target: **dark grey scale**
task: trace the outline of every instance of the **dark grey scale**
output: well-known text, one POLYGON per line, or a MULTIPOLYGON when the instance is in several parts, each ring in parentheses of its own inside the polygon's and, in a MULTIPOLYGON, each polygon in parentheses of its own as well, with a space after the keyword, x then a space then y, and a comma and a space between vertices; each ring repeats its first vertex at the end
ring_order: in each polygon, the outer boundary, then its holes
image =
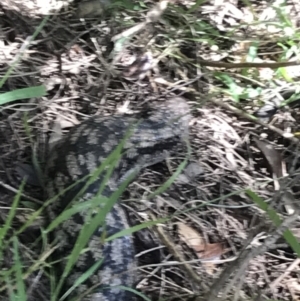
MULTIPOLYGON (((106 117, 94 116, 75 127, 52 149, 47 164, 45 178, 47 197, 50 198, 63 189, 68 187, 77 180, 93 172, 118 145, 124 137, 129 127, 136 124, 137 120, 131 117, 122 116, 116 117, 106 117)), ((175 97, 168 100, 161 105, 148 117, 142 120, 134 129, 130 138, 126 141, 122 152, 122 156, 102 194, 108 198, 130 175, 135 175, 143 168, 157 163, 165 159, 169 155, 173 154, 182 144, 183 139, 188 138, 188 127, 190 119, 188 103, 182 98, 175 97)), ((134 269, 136 265, 134 258, 135 252, 131 236, 122 237, 102 245, 100 239, 103 229, 98 229, 91 238, 88 244, 91 250, 81 256, 67 279, 65 290, 73 285, 76 280, 100 258, 104 258, 103 263, 99 269, 90 279, 80 286, 73 296, 77 296, 93 285, 99 284, 98 290, 83 300, 96 301, 125 301, 133 300, 133 296, 127 291, 112 287, 120 285, 132 288, 136 279, 134 269), (102 288, 112 286, 109 290, 102 288)), ((59 242, 59 247, 55 256, 60 257, 70 255, 85 218, 85 212, 80 212, 61 224, 54 234, 59 242)), ((106 234, 110 236, 128 227, 126 215, 121 205, 117 203, 106 217, 106 234)), ((84 184, 84 182, 60 197, 49 209, 50 220, 54 218, 64 210, 77 194, 84 184)), ((85 192, 76 202, 83 202, 89 200, 97 193, 103 179, 101 175, 85 192)))

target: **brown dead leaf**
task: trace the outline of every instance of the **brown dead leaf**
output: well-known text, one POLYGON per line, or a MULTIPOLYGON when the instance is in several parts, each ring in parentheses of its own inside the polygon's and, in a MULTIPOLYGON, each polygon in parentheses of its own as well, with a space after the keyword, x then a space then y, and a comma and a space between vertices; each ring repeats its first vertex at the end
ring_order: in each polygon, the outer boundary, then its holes
MULTIPOLYGON (((188 226, 183 223, 179 223, 177 224, 178 228, 178 232, 181 239, 183 241, 191 248, 194 249, 202 246, 205 244, 203 239, 201 235, 195 230, 188 226)), ((197 252, 205 250, 203 249, 199 249, 194 251, 196 251, 197 252)))
MULTIPOLYGON (((178 232, 181 240, 191 248, 195 251, 198 257, 203 260, 209 260, 211 261, 220 259, 220 256, 226 252, 222 243, 217 243, 209 244, 211 243, 206 243, 201 234, 192 228, 182 223, 178 223, 178 232)), ((203 265, 208 273, 211 275, 214 273, 215 265, 213 262, 203 262, 203 265)))
MULTIPOLYGON (((222 243, 214 243, 212 244, 206 244, 205 247, 204 251, 201 254, 201 259, 206 259, 208 260, 218 258, 223 254, 224 254, 224 248, 222 243)), ((199 254, 198 255, 199 257, 199 254)))

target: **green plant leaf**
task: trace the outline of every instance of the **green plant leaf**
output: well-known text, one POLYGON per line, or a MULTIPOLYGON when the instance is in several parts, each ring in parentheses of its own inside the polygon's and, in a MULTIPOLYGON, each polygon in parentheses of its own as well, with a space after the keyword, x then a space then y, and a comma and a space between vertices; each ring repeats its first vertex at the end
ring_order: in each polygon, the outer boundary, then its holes
POLYGON ((41 97, 46 95, 46 89, 44 85, 40 85, 42 86, 36 86, 19 89, 18 89, 8 92, 0 94, 0 105, 3 105, 16 100, 33 98, 37 97, 41 97))

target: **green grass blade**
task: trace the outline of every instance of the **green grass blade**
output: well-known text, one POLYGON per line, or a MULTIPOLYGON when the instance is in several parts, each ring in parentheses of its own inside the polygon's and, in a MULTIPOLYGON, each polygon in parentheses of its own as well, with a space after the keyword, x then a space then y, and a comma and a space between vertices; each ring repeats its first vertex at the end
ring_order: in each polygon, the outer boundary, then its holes
MULTIPOLYGON (((24 180, 21 184, 20 189, 19 187, 18 192, 14 198, 12 206, 6 219, 5 218, 5 223, 0 229, 0 240, 1 244, 4 240, 5 235, 6 237, 7 232, 11 227, 12 221, 16 213, 20 199, 25 183, 25 181, 24 180)), ((0 256, 1 258, 3 257, 1 256, 0 256)))
POLYGON ((52 231, 56 228, 63 222, 67 220, 76 213, 81 212, 90 208, 97 205, 99 206, 104 203, 108 200, 106 197, 95 197, 88 201, 76 204, 77 205, 73 207, 63 211, 60 215, 57 216, 43 232, 48 233, 52 231), (97 198, 97 200, 94 199, 97 198))
POLYGON ((162 218, 152 221, 145 222, 131 227, 127 229, 125 229, 105 239, 105 242, 108 242, 120 237, 132 234, 133 233, 148 227, 150 227, 159 223, 164 223, 170 219, 171 218, 162 218))
POLYGON ((22 301, 27 301, 26 292, 25 284, 23 280, 22 268, 22 264, 21 260, 19 256, 18 243, 17 237, 14 237, 13 241, 14 261, 14 266, 16 278, 16 288, 18 297, 17 300, 22 301))
MULTIPOLYGON (((269 217, 276 227, 278 227, 281 225, 282 221, 276 211, 272 208, 270 208, 268 204, 254 192, 250 190, 246 190, 246 192, 253 201, 263 210, 267 213, 269 217)), ((297 255, 299 258, 300 256, 300 245, 297 239, 289 229, 288 229, 284 231, 283 236, 287 242, 293 250, 297 255)))
POLYGON ((105 203, 102 202, 103 198, 96 196, 90 210, 92 213, 92 210, 98 207, 99 209, 95 216, 93 216, 90 222, 85 224, 81 230, 75 246, 74 247, 66 265, 65 270, 61 279, 64 280, 69 273, 76 262, 79 256, 81 251, 86 245, 91 237, 98 227, 103 225, 105 221, 107 215, 118 200, 120 196, 126 188, 131 180, 130 176, 120 187, 109 199, 110 200, 105 200, 105 203), (100 207, 101 201, 103 206, 100 207))
POLYGON ((18 297, 16 295, 14 292, 14 291, 13 287, 12 282, 9 277, 10 276, 6 275, 4 276, 5 280, 7 289, 8 289, 10 301, 16 301, 18 297))
POLYGON ((27 99, 32 98, 45 96, 46 94, 46 89, 44 85, 39 85, 41 86, 36 86, 19 89, 18 89, 8 92, 0 94, 0 105, 3 105, 10 102, 23 99, 27 99))
POLYGON ((188 151, 186 156, 183 162, 178 166, 176 170, 170 178, 160 187, 148 196, 148 198, 152 198, 157 195, 162 193, 168 189, 176 179, 186 166, 191 155, 192 149, 191 151, 191 147, 188 141, 186 141, 187 149, 188 151))
POLYGON ((87 280, 90 276, 94 274, 94 273, 101 265, 103 261, 103 259, 97 262, 88 270, 77 279, 72 287, 69 289, 67 291, 60 299, 60 301, 62 301, 66 299, 74 289, 87 280))

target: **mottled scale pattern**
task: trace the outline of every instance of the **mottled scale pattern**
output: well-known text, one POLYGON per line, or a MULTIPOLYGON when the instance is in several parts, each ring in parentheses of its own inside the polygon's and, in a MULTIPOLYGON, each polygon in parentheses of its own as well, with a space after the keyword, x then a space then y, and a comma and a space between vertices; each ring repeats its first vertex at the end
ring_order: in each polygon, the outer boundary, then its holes
MULTIPOLYGON (((130 116, 112 116, 108 117, 94 116, 71 129, 51 151, 47 163, 45 178, 47 197, 52 197, 78 180, 94 171, 119 144, 130 127, 134 125, 131 135, 124 145, 121 158, 118 162, 102 193, 107 198, 130 176, 139 172, 143 168, 158 163, 177 150, 182 141, 188 137, 188 127, 190 119, 189 106, 183 98, 174 97, 161 104, 149 115, 141 120, 130 116)), ((88 243, 89 251, 82 254, 67 278, 65 290, 71 287, 78 278, 99 259, 103 258, 103 262, 98 271, 79 287, 73 296, 78 296, 94 284, 99 288, 83 300, 88 301, 128 301, 133 300, 132 293, 113 286, 133 287, 136 273, 135 252, 131 236, 125 236, 103 244, 99 241, 104 229, 99 228, 93 235, 88 243)), ((64 222, 55 230, 54 237, 58 238, 59 246, 55 256, 61 259, 71 253, 80 230, 86 219, 87 211, 82 211, 64 222)), ((125 212, 120 203, 116 203, 112 209, 106 217, 106 238, 128 227, 128 223, 125 212)), ((60 197, 51 205, 48 211, 51 220, 58 216, 71 202, 85 183, 80 183, 60 197)), ((77 202, 84 202, 90 200, 97 192, 104 178, 100 175, 95 182, 91 184, 77 202)), ((61 261, 60 268, 64 265, 65 261, 61 261)))

